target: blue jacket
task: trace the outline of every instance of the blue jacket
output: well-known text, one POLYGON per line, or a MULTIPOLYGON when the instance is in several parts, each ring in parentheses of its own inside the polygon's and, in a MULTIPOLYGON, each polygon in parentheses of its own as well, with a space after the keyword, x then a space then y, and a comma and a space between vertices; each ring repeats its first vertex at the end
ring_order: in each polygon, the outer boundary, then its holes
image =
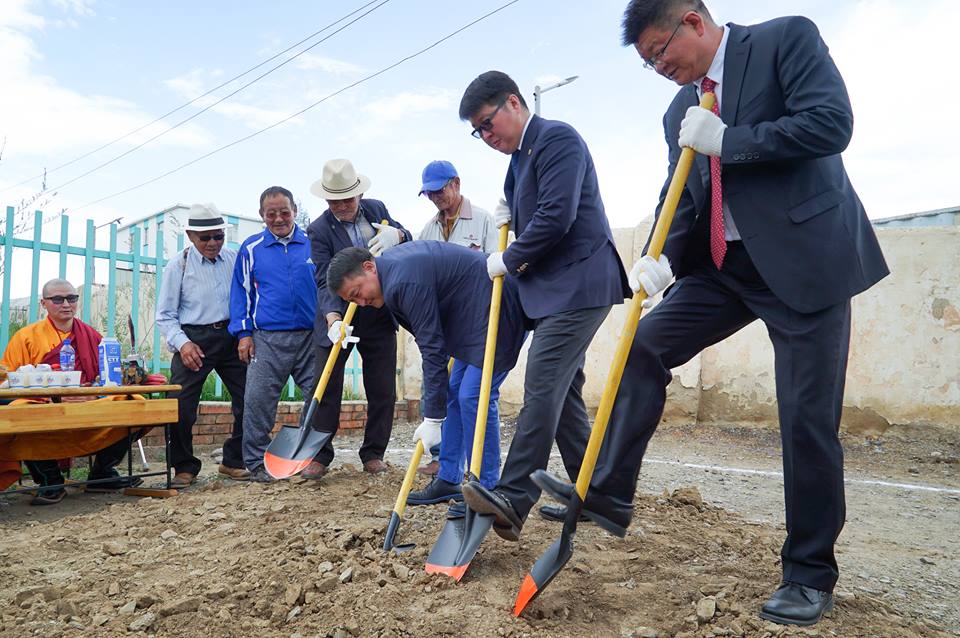
POLYGON ((235 265, 230 298, 230 317, 229 332, 239 338, 250 336, 253 330, 281 331, 288 330, 309 330, 313 328, 316 305, 316 285, 314 279, 314 265, 311 259, 309 242, 303 230, 296 226, 293 235, 286 246, 275 238, 269 229, 249 237, 241 244, 235 265))
MULTIPOLYGON (((492 287, 486 268, 486 255, 458 245, 434 241, 417 241, 399 245, 375 259, 385 304, 399 323, 414 336, 422 357, 424 387, 423 414, 431 418, 444 418, 446 410, 447 380, 447 366, 450 356, 481 368, 483 363, 492 287)), ((494 370, 498 372, 511 370, 515 366, 525 335, 525 320, 515 279, 508 276, 504 282, 494 370)))
POLYGON ((512 225, 517 237, 503 255, 504 264, 516 277, 524 309, 529 318, 538 319, 561 312, 619 304, 631 294, 623 266, 617 253, 601 197, 594 163, 585 142, 570 125, 533 115, 519 149, 513 154, 504 187, 505 197, 513 215, 512 225))
MULTIPOLYGON (((307 233, 311 246, 311 255, 316 268, 315 275, 317 286, 317 311, 314 338, 317 345, 328 347, 332 344, 327 337, 326 315, 331 312, 345 314, 347 303, 328 291, 326 284, 326 275, 330 260, 337 252, 353 245, 342 225, 328 209, 308 226, 307 233)), ((411 234, 398 222, 392 218, 383 202, 373 199, 361 198, 359 211, 371 224, 385 221, 403 233, 405 243, 412 240, 411 234)), ((387 323, 382 316, 382 312, 372 307, 358 308, 353 323, 355 329, 354 334, 361 338, 368 329, 381 330, 387 323)))

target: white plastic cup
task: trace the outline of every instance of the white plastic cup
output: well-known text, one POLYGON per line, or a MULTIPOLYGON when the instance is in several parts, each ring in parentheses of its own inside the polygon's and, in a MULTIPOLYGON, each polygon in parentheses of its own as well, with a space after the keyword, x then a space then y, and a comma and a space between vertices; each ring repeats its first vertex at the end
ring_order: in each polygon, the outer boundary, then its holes
POLYGON ((63 373, 59 371, 50 370, 44 372, 45 377, 45 381, 46 387, 62 387, 63 383, 63 373))
POLYGON ((8 382, 10 388, 26 388, 25 382, 24 373, 16 371, 9 371, 8 374, 8 382))
POLYGON ((81 370, 76 370, 72 371, 61 372, 64 376, 63 387, 79 387, 81 378, 81 370))
POLYGON ((47 376, 48 372, 35 370, 27 373, 28 381, 28 387, 33 388, 42 388, 46 387, 47 376))

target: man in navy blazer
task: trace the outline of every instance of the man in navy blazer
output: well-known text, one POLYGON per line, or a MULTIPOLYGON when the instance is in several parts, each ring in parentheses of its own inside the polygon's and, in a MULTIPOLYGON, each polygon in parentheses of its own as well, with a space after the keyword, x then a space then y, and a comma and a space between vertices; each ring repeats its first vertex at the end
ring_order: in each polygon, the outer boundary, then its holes
MULTIPOLYGON (((330 260, 338 251, 351 246, 368 248, 379 253, 397 244, 412 240, 411 234, 392 218, 382 201, 362 197, 371 184, 366 176, 358 174, 349 160, 335 159, 325 163, 321 179, 312 185, 311 192, 327 201, 328 209, 307 228, 317 285, 317 306, 314 331, 318 379, 328 358, 332 344, 330 334, 335 339, 339 334, 347 304, 327 290, 326 275, 330 260)), ((339 355, 325 392, 318 406, 313 427, 319 431, 334 432, 338 431, 345 364, 355 344, 363 359, 363 382, 368 405, 367 419, 359 455, 365 472, 377 473, 387 470, 383 458, 392 430, 396 393, 395 379, 396 359, 396 325, 387 311, 372 308, 358 308, 342 346, 346 350, 339 355)), ((307 478, 320 479, 334 458, 332 437, 301 475, 307 478)))
MULTIPOLYGON (((889 274, 876 237, 844 169, 840 154, 851 140, 853 117, 844 82, 814 24, 804 17, 781 18, 753 26, 716 25, 700 0, 631 0, 623 18, 623 44, 635 46, 646 67, 682 86, 663 118, 670 169, 657 209, 658 216, 683 145, 698 151, 664 249, 678 276, 661 303, 640 321, 613 413, 605 447, 609 454, 598 467, 584 506, 587 514, 612 500, 632 500, 643 454, 662 414, 670 370, 758 318, 765 323, 774 348, 776 383, 783 455, 787 537, 782 548, 783 581, 759 614, 765 619, 786 624, 811 625, 832 607, 832 591, 839 575, 833 547, 844 523, 843 452, 838 438, 850 329, 850 298, 889 274), (696 106, 705 91, 714 92, 720 104, 717 113, 696 106)), ((657 294, 671 280, 670 265, 644 257, 631 270, 631 287, 657 294)), ((558 495, 570 490, 556 482, 558 495)))
POLYGON ((581 393, 584 381, 583 364, 586 349, 613 304, 621 303, 629 290, 604 209, 592 157, 583 139, 570 125, 531 115, 514 81, 501 71, 490 71, 477 77, 465 90, 458 114, 474 127, 473 134, 496 150, 512 156, 504 185, 505 198, 495 212, 497 225, 511 224, 517 237, 504 253, 491 253, 486 264, 490 277, 506 274, 515 280, 525 315, 534 323, 524 382, 524 398, 515 433, 498 485, 493 491, 474 481, 463 487, 464 500, 474 511, 496 515, 494 530, 504 539, 517 541, 525 519, 541 492, 529 477, 533 471, 545 468, 555 438, 570 479, 577 477, 589 435, 589 424, 581 393))

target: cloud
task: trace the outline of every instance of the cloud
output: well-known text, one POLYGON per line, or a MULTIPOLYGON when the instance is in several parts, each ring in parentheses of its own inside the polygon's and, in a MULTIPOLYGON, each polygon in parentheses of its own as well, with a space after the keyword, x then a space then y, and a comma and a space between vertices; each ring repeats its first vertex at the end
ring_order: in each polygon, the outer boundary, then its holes
MULTIPOLYGON (((112 96, 86 95, 59 84, 56 79, 36 72, 32 65, 43 56, 32 36, 35 32, 56 27, 56 20, 50 20, 29 10, 30 4, 27 0, 5 0, 0 6, 0 85, 14 89, 15 93, 0 101, 0 134, 7 137, 7 146, 4 158, 7 179, 15 179, 18 171, 36 172, 36 157, 55 165, 69 159, 70 155, 85 151, 105 143, 154 119, 152 115, 142 110, 133 102, 112 96), (32 165, 18 164, 27 158, 32 165)), ((158 140, 157 145, 185 147, 201 147, 210 144, 209 137, 198 127, 184 127, 158 140)), ((74 0, 58 4, 70 14, 83 17, 91 14, 90 3, 74 0)), ((125 141, 126 145, 136 144, 162 129, 165 124, 158 124, 125 141)))
POLYGON ((339 60, 332 58, 307 53, 296 59, 294 65, 301 70, 318 70, 336 76, 355 75, 363 73, 366 70, 362 67, 348 62, 339 60))

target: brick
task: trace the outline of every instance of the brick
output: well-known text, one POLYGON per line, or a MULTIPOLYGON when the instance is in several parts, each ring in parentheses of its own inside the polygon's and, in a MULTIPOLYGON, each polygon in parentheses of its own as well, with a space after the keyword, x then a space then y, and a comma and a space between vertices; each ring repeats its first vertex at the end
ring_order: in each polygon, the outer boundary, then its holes
POLYGON ((221 415, 210 414, 206 415, 200 414, 195 422, 202 425, 212 424, 216 423, 216 418, 221 415))
POLYGON ((213 435, 195 435, 193 438, 193 445, 209 445, 214 443, 214 439, 213 435))
POLYGON ((226 402, 221 403, 217 402, 202 402, 200 406, 200 414, 226 414, 231 412, 231 404, 226 402))
POLYGON ((220 414, 216 415, 215 423, 219 424, 233 424, 234 420, 232 413, 230 414, 220 414))

